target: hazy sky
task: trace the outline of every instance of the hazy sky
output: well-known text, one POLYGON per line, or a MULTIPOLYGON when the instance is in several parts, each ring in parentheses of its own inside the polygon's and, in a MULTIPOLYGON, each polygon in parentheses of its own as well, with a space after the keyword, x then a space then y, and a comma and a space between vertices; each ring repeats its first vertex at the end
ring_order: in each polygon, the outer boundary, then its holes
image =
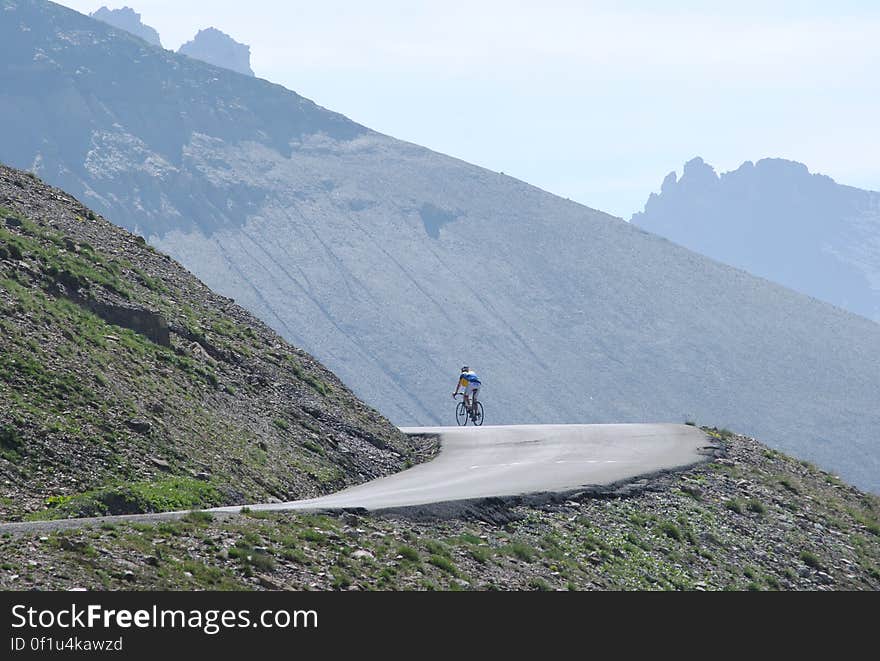
POLYGON ((766 156, 792 158, 845 184, 880 190, 880 4, 877 0, 685 1, 447 0, 432 2, 413 0, 314 0, 310 2, 265 0, 128 0, 124 2, 65 0, 60 3, 88 14, 101 6, 131 6, 160 33, 164 47, 176 49, 199 29, 213 25, 252 47, 252 67, 258 76, 276 82, 374 129, 519 178, 557 194, 627 218, 642 207, 649 193, 658 189, 664 175, 698 154, 722 172, 766 156))

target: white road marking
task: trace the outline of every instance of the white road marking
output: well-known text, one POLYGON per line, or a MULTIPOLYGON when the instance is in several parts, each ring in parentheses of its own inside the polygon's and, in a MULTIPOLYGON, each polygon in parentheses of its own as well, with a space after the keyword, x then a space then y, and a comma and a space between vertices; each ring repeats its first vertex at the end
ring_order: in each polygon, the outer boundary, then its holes
POLYGON ((473 465, 469 466, 469 470, 488 468, 499 468, 516 466, 529 465, 534 466, 556 464, 596 464, 601 463, 605 464, 616 463, 621 463, 617 460, 604 460, 590 459, 588 460, 556 460, 551 462, 547 461, 517 462, 504 463, 481 465, 473 465))

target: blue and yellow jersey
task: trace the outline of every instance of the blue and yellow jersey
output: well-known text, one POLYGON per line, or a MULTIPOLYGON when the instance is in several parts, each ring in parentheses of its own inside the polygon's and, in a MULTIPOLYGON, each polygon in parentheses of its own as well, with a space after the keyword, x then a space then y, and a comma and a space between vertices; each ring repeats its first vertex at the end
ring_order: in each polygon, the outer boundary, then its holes
POLYGON ((478 377, 475 372, 469 371, 460 373, 459 386, 464 388, 471 384, 477 386, 481 385, 480 379, 478 377))

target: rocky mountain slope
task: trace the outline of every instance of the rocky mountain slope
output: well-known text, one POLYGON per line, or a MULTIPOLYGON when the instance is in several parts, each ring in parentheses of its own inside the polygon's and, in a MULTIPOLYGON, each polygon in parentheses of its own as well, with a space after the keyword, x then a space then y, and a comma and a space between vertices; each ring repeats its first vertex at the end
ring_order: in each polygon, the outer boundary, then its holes
POLYGON ((755 440, 711 429, 726 449, 714 462, 646 484, 631 485, 626 494, 598 499, 573 497, 540 505, 488 503, 472 509, 469 518, 444 521, 345 514, 338 516, 254 513, 220 520, 195 511, 182 521, 153 524, 105 524, 98 528, 47 534, 25 534, 0 539, 0 589, 141 589, 502 590, 880 590, 880 501, 811 466, 771 450, 755 440))
POLYGON ((693 250, 880 322, 880 193, 837 184, 830 177, 810 173, 805 165, 781 159, 767 159, 745 163, 736 170, 719 175, 699 157, 685 164, 681 180, 672 172, 664 180, 660 194, 651 194, 644 211, 633 216, 631 222, 693 250))
POLYGON ((398 470, 417 459, 408 440, 377 412, 359 402, 339 380, 307 354, 291 346, 229 299, 214 293, 168 257, 147 246, 144 240, 110 224, 68 195, 43 184, 33 176, 0 165, 0 519, 153 511, 272 499, 289 499, 327 492, 398 470))
POLYGON ((10 47, 0 66, 0 158, 37 172, 179 260, 216 290, 234 298, 289 340, 318 357, 360 396, 399 424, 452 422, 454 380, 463 362, 481 373, 488 423, 680 421, 686 418, 735 428, 838 471, 860 486, 880 490, 880 454, 877 450, 880 332, 878 325, 707 259, 602 213, 559 198, 514 179, 376 133, 280 87, 148 46, 76 13, 39 0, 1 0, 0 38, 10 47))

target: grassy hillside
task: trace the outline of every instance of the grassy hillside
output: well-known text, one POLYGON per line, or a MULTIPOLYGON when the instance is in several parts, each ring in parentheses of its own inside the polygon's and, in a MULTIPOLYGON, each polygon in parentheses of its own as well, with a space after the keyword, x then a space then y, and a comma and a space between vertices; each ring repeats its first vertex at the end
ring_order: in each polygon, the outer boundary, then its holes
POLYGON ((0 166, 0 517, 4 520, 163 510, 310 496, 401 469, 416 458, 406 438, 375 411, 359 402, 338 379, 305 353, 289 345, 229 299, 217 295, 165 255, 157 253, 141 239, 108 223, 72 198, 23 173, 0 166))
POLYGON ((250 513, 217 521, 205 513, 193 512, 182 521, 147 524, 104 525, 100 528, 42 535, 7 536, 0 540, 0 586, 9 589, 88 587, 98 589, 507 589, 880 590, 880 499, 842 483, 834 476, 769 449, 750 438, 709 430, 720 439, 725 455, 711 463, 652 482, 650 489, 629 488, 628 495, 611 495, 603 499, 573 499, 537 508, 522 504, 492 508, 465 520, 429 521, 344 514, 340 516, 250 513))

